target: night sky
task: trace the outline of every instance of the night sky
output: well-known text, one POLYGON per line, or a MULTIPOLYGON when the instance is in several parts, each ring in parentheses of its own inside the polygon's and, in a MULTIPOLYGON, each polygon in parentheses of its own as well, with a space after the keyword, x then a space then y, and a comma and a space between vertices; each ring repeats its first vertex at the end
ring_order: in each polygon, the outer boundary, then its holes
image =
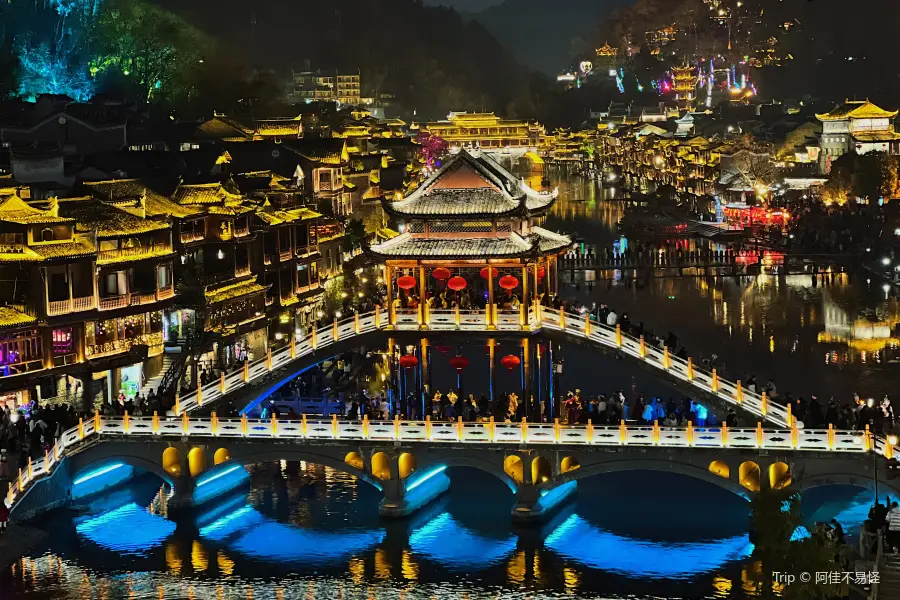
POLYGON ((488 7, 502 3, 503 0, 425 0, 425 5, 442 5, 451 7, 464 12, 478 12, 488 7))

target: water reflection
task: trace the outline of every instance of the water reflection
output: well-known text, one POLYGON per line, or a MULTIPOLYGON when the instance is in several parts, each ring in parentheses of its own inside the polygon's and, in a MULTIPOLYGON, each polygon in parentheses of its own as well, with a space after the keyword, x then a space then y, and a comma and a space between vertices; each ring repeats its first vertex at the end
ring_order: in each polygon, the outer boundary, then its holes
POLYGON ((494 539, 474 533, 459 523, 449 513, 444 512, 427 524, 414 531, 409 538, 409 545, 413 552, 440 563, 446 568, 468 570, 486 568, 502 560, 516 548, 516 537, 511 535, 502 539, 494 539))
POLYGON ((631 578, 669 579, 691 579, 700 573, 711 572, 732 561, 743 559, 751 554, 753 547, 746 535, 708 542, 676 543, 626 538, 595 527, 578 514, 572 514, 545 539, 545 545, 559 554, 591 568, 625 575, 631 578))
MULTIPOLYGON (((503 485, 484 472, 454 469, 449 497, 409 521, 381 521, 377 515, 377 492, 368 498, 365 486, 326 468, 276 463, 254 467, 252 492, 234 496, 194 516, 173 520, 161 517, 159 495, 143 481, 122 506, 84 517, 57 515, 47 522, 51 535, 45 547, 24 558, 0 576, 0 596, 41 600, 107 599, 262 598, 488 598, 550 598, 630 595, 663 598, 738 598, 757 584, 758 564, 746 561, 751 549, 746 533, 746 502, 708 484, 671 474, 617 473, 581 481, 578 497, 551 522, 539 528, 512 529, 508 519, 511 497, 503 485), (658 489, 678 489, 661 504, 658 489), (290 522, 298 514, 310 515, 305 526, 290 522)), ((812 489, 803 496, 808 523, 837 517, 851 540, 872 499, 870 494, 848 487, 812 489)))
POLYGON ((163 517, 152 514, 146 508, 132 502, 111 511, 82 520, 75 528, 78 535, 103 548, 123 554, 133 554, 145 556, 155 547, 160 545, 175 532, 176 524, 163 517), (128 535, 122 535, 126 530, 128 535))

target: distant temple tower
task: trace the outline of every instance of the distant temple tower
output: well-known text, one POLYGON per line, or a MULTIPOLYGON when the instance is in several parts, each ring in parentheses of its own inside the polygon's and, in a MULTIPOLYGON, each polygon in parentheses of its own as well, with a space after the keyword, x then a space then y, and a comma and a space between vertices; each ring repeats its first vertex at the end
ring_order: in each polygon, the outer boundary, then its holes
POLYGON ((679 108, 690 110, 693 106, 695 98, 695 89, 697 82, 697 78, 695 74, 695 67, 686 64, 679 67, 673 67, 672 70, 677 103, 679 108))
POLYGON ((596 54, 596 58, 594 61, 594 68, 600 69, 604 72, 617 68, 617 62, 618 48, 610 46, 607 42, 601 47, 595 49, 596 54))

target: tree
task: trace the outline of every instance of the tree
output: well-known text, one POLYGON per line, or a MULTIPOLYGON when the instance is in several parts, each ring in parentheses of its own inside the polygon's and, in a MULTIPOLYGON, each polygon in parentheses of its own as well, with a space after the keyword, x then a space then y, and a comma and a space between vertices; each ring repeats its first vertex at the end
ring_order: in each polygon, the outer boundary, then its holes
POLYGON ((364 223, 361 219, 351 218, 347 223, 345 230, 346 236, 344 240, 344 251, 350 251, 359 248, 366 250, 369 246, 364 223))
MULTIPOLYGON (((835 558, 837 550, 821 531, 817 529, 811 533, 803 527, 800 506, 800 496, 785 489, 764 488, 751 499, 751 541, 754 545, 754 556, 760 560, 762 567, 758 573, 757 590, 762 596, 771 596, 780 586, 771 575, 776 572, 797 575, 801 573, 816 573, 842 571, 835 558)), ((790 600, 828 599, 838 597, 841 592, 840 585, 831 585, 813 580, 805 582, 798 580, 778 591, 780 597, 790 600)))
POLYGON ((445 157, 449 150, 449 146, 447 142, 439 136, 433 135, 427 132, 421 132, 414 137, 414 142, 419 145, 419 153, 425 165, 430 168, 433 168, 445 157))

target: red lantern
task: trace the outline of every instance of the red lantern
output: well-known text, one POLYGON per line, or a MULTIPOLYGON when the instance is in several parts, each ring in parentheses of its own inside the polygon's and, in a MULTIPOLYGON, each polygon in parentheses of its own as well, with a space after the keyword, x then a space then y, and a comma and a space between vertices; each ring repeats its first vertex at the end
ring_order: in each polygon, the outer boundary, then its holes
POLYGON ((467 287, 467 283, 465 279, 459 276, 453 276, 447 283, 447 287, 454 291, 459 291, 467 287))
POLYGON ((450 359, 450 365, 455 368, 458 373, 460 373, 469 365, 469 361, 466 357, 461 355, 457 355, 450 359))
MULTIPOLYGON (((488 278, 488 269, 487 267, 480 269, 480 275, 483 279, 487 280, 488 278)), ((498 274, 498 269, 492 267, 491 269, 493 277, 496 278, 498 274)))
POLYGON ((546 273, 546 269, 543 267, 539 267, 537 271, 537 275, 538 279, 542 279, 545 277, 546 273))
POLYGON ((450 278, 451 274, 450 270, 443 267, 439 267, 432 272, 432 276, 436 279, 441 281, 445 281, 450 278))
POLYGON ((416 285, 416 281, 414 277, 410 276, 402 276, 397 280, 397 284, 400 289, 408 290, 414 288, 416 285))
POLYGON ((514 289, 518 286, 519 282, 517 278, 511 275, 507 275, 499 279, 499 284, 501 288, 508 290, 514 289))
POLYGON ((519 357, 513 354, 505 355, 501 360, 501 365, 508 369, 511 372, 520 365, 521 361, 519 357))
POLYGON ((404 355, 400 357, 398 362, 401 367, 408 369, 410 369, 418 365, 418 360, 416 356, 412 355, 404 355))
POLYGON ((440 345, 433 347, 437 350, 442 354, 446 354, 450 351, 451 347, 449 346, 440 345))

